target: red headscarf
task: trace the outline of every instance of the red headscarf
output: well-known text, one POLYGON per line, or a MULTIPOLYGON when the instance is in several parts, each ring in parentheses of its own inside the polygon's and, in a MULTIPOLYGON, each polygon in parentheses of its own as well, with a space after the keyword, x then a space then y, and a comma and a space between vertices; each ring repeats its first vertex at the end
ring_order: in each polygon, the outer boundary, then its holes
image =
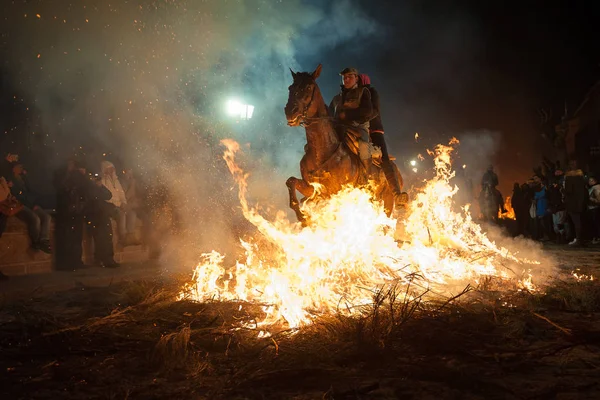
POLYGON ((366 74, 360 74, 359 77, 362 83, 362 85, 369 85, 371 84, 370 77, 366 74))

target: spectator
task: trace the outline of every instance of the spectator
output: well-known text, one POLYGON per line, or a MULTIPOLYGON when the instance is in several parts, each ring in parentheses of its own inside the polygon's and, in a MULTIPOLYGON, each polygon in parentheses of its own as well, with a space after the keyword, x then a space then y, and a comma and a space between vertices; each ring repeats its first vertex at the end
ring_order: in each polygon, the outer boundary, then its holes
POLYGON ((572 160, 569 164, 569 170, 566 174, 565 179, 565 208, 571 219, 572 220, 575 232, 575 238, 568 244, 572 246, 583 246, 582 227, 582 215, 585 211, 587 207, 587 202, 589 195, 585 185, 584 175, 581 169, 578 169, 576 161, 572 160))
POLYGON ((54 179, 54 183, 56 190, 56 214, 55 237, 55 250, 56 270, 74 270, 86 267, 82 261, 82 246, 85 203, 91 182, 86 174, 86 170, 78 160, 70 159, 66 167, 56 172, 54 179))
POLYGON ((108 161, 101 161, 101 182, 111 193, 112 197, 107 202, 113 206, 110 212, 110 216, 117 222, 119 243, 123 246, 125 245, 127 231, 126 224, 126 211, 127 201, 126 196, 115 170, 114 164, 108 161))
POLYGON ((549 215, 548 202, 546 194, 546 188, 543 184, 540 178, 536 176, 535 178, 536 186, 534 197, 536 204, 536 220, 535 224, 536 230, 536 239, 542 241, 549 240, 547 233, 547 215, 549 215))
POLYGON ((554 181, 549 187, 547 192, 549 208, 552 214, 552 224, 557 244, 562 244, 567 243, 567 236, 568 230, 567 221, 567 215, 562 197, 563 197, 561 190, 561 185, 559 181, 554 181))
MULTIPOLYGON (((4 176, 0 175, 0 203, 4 203, 10 200, 11 194, 10 188, 4 176)), ((6 223, 9 216, 0 211, 0 239, 5 229, 6 223)), ((8 280, 8 277, 0 271, 0 281, 4 280, 8 280)))
POLYGON ((588 208, 590 215, 590 219, 592 223, 592 244, 600 244, 600 185, 597 180, 595 176, 589 176, 588 180, 589 190, 589 199, 588 208))
POLYGON ((84 209, 85 219, 89 227, 94 243, 94 257, 96 262, 105 267, 110 268, 115 268, 120 266, 114 259, 113 241, 112 239, 111 210, 108 205, 112 195, 109 189, 103 185, 102 178, 96 177, 94 183, 88 187, 87 196, 84 209))
POLYGON ((51 216, 47 213, 37 204, 36 197, 30 189, 26 175, 26 171, 23 167, 22 163, 16 161, 11 163, 11 170, 12 174, 11 181, 12 185, 11 190, 12 195, 23 205, 23 209, 15 215, 26 222, 28 226, 28 230, 31 240, 33 249, 42 251, 47 253, 51 253, 50 243, 49 239, 51 216))
POLYGON ((518 183, 514 183, 512 196, 511 199, 511 207, 513 208, 517 225, 516 235, 525 235, 526 231, 526 225, 528 218, 528 206, 524 191, 518 183))

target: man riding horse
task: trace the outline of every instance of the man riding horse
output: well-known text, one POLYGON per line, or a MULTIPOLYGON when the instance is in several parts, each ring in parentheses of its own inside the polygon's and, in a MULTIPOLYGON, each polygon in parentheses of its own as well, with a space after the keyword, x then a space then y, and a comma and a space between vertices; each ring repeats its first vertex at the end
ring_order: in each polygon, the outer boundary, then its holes
MULTIPOLYGON (((372 113, 372 107, 369 90, 358 86, 357 70, 346 70, 342 72, 351 72, 344 82, 342 93, 331 102, 334 117, 333 119, 316 82, 323 68, 320 64, 312 73, 291 71, 293 81, 288 90, 289 98, 284 110, 288 126, 304 126, 306 135, 305 152, 300 162, 301 178, 291 176, 286 182, 290 198, 290 205, 300 222, 307 223, 306 216, 300 208, 300 202, 295 192, 299 192, 307 199, 311 199, 316 194, 315 189, 318 183, 319 191, 317 198, 323 198, 338 192, 347 185, 359 186, 365 184, 365 171, 371 170, 370 165, 365 166, 366 162, 372 162, 369 154, 368 160, 365 151, 370 154, 368 139, 368 122, 372 113), (341 136, 337 130, 333 122, 341 122, 344 131, 341 136), (364 152, 360 155, 355 151, 360 146, 364 152), (348 136, 353 136, 353 143, 346 142, 348 136), (365 144, 360 145, 359 136, 365 144)), ((371 188, 375 199, 382 201, 386 214, 391 215, 395 205, 393 192, 385 176, 379 168, 373 167, 373 173, 369 178, 374 184, 371 188)), ((402 188, 402 175, 396 170, 398 185, 402 188)))
POLYGON ((362 164, 368 177, 370 175, 372 162, 369 146, 369 122, 372 117, 373 109, 371 99, 371 95, 368 89, 359 85, 359 78, 357 69, 349 67, 340 72, 344 82, 341 86, 341 92, 334 96, 329 106, 329 110, 334 119, 338 133, 342 139, 348 134, 353 141, 358 141, 358 153, 362 164))
POLYGON ((487 170, 483 175, 481 184, 482 188, 482 193, 483 193, 487 185, 495 197, 496 201, 498 205, 501 209, 501 214, 508 213, 504 206, 504 202, 503 197, 501 193, 497 188, 499 183, 497 174, 494 171, 494 167, 490 164, 487 170))

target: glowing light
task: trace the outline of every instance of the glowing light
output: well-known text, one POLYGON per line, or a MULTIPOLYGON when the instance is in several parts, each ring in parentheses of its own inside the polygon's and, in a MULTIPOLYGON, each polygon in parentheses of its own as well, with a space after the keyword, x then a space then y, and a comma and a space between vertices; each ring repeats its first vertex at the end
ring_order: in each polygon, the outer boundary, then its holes
POLYGON ((465 169, 467 168, 467 165, 465 164, 463 164, 462 168, 465 169))
POLYGON ((415 160, 411 160, 410 163, 410 165, 414 167, 415 165, 416 167, 417 161, 415 160))
POLYGON ((232 99, 226 102, 226 111, 228 115, 234 117, 246 120, 252 118, 255 106, 246 104, 234 99, 232 99))
POLYGON ((412 171, 415 173, 419 172, 418 171, 418 169, 416 168, 412 168, 412 171))

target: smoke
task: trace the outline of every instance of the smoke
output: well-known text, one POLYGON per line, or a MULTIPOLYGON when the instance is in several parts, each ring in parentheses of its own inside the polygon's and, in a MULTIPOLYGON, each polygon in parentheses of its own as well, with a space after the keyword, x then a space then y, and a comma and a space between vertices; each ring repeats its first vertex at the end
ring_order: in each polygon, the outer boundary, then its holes
POLYGON ((97 171, 103 154, 119 165, 133 166, 155 186, 166 190, 177 233, 168 254, 196 262, 196 253, 213 249, 227 253, 234 251, 241 225, 231 179, 222 160, 219 139, 229 136, 248 144, 248 168, 254 171, 251 196, 257 201, 286 205, 285 177, 297 171, 304 144, 304 133, 286 127, 282 111, 291 79, 288 68, 302 69, 297 60, 298 49, 318 51, 373 32, 373 26, 352 0, 333 1, 328 7, 305 3, 299 0, 281 1, 256 0, 150 1, 109 3, 99 0, 88 1, 13 3, 4 7, 3 55, 6 61, 3 67, 13 88, 32 108, 31 118, 39 125, 50 167, 56 167, 75 151, 88 157, 90 170, 97 171), (233 121, 224 115, 224 103, 232 95, 256 106, 255 117, 248 121, 233 121), (311 46, 316 37, 321 39, 317 46, 311 46), (371 27, 358 30, 352 26, 371 27))
POLYGON ((460 168, 464 164, 467 176, 474 180, 474 184, 478 184, 478 181, 490 165, 494 166, 498 173, 495 159, 501 140, 502 136, 500 132, 496 132, 485 130, 467 132, 460 135, 458 137, 460 143, 457 150, 458 158, 455 162, 455 168, 460 168))

